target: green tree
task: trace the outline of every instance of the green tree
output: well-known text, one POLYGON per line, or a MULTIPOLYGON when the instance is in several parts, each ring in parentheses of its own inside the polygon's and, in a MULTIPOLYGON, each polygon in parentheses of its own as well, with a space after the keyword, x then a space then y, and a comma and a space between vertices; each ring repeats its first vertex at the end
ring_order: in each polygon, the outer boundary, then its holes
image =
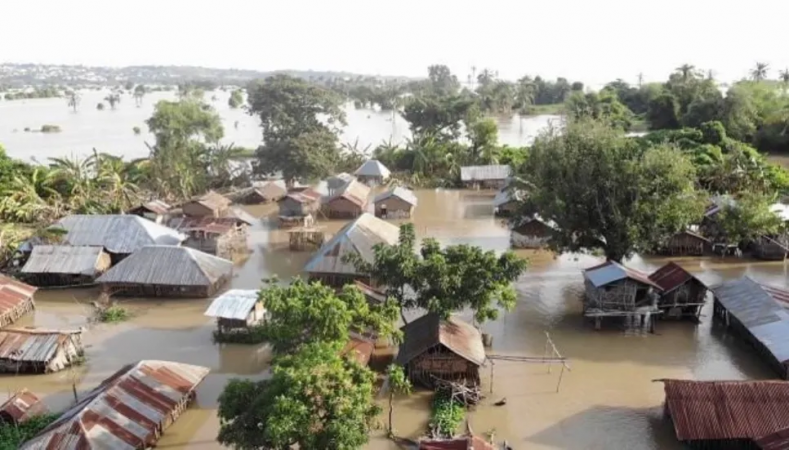
POLYGON ((244 102, 243 93, 241 89, 235 89, 231 94, 228 101, 228 104, 231 109, 236 109, 240 107, 244 102))
POLYGON ((675 70, 680 74, 682 81, 686 82, 694 78, 698 77, 698 72, 694 66, 689 64, 684 64, 675 70))
POLYGON ((775 235, 784 230, 784 225, 780 217, 771 211, 770 207, 776 199, 772 196, 760 193, 748 192, 736 199, 736 201, 725 205, 715 218, 723 235, 719 237, 726 242, 737 244, 754 240, 763 235, 775 235))
POLYGON ((632 113, 625 105, 621 103, 615 93, 608 90, 603 90, 599 94, 592 92, 585 94, 581 92, 574 92, 570 94, 565 104, 565 110, 571 119, 575 120, 584 119, 591 119, 604 121, 627 132, 631 128, 632 113))
POLYGON ((138 86, 134 87, 133 96, 134 97, 136 106, 139 107, 142 105, 144 96, 147 94, 147 88, 143 85, 136 85, 138 86))
POLYGON ((121 100, 120 94, 118 91, 114 91, 110 93, 103 99, 110 105, 111 110, 115 110, 117 105, 118 104, 122 101, 121 100))
POLYGON ((751 70, 751 76, 754 81, 759 82, 766 80, 769 68, 769 64, 765 63, 757 62, 755 65, 754 69, 751 70))
POLYGON ((460 90, 460 84, 457 78, 446 65, 432 65, 428 67, 428 75, 431 92, 439 97, 455 95, 460 90))
POLYGON ((290 184, 297 179, 313 179, 323 177, 330 174, 340 155, 338 140, 339 126, 345 125, 345 115, 341 107, 341 98, 332 92, 303 80, 285 75, 277 75, 252 84, 248 89, 249 113, 259 117, 263 133, 263 143, 256 152, 256 170, 260 173, 270 173, 282 171, 284 179, 290 184))
POLYGON ((391 364, 387 370, 389 390, 388 409, 388 433, 390 437, 394 437, 393 419, 394 405, 394 399, 395 395, 406 395, 410 394, 412 386, 401 365, 391 364))
POLYGON ((468 129, 468 136, 471 143, 470 147, 471 157, 474 163, 485 164, 498 164, 498 159, 497 155, 498 147, 498 128, 495 120, 489 118, 485 118, 475 121, 468 129))
POLYGON ((209 107, 200 101, 188 100, 174 101, 161 100, 156 104, 153 115, 145 122, 156 140, 156 144, 160 146, 169 146, 182 145, 194 140, 209 143, 216 143, 223 137, 224 133, 220 117, 209 107))
POLYGON ((650 100, 648 106, 646 117, 649 124, 650 129, 654 130, 665 129, 674 129, 679 128, 680 122, 679 105, 675 96, 669 92, 663 92, 650 100))
POLYGON ((642 149, 619 131, 606 124, 593 121, 570 122, 563 131, 549 130, 537 139, 531 149, 523 173, 523 187, 529 191, 529 204, 524 204, 524 215, 527 207, 534 207, 543 218, 556 223, 556 231, 550 242, 554 249, 560 251, 574 251, 602 247, 608 259, 619 261, 637 251, 655 248, 675 233, 700 220, 706 203, 702 195, 695 189, 696 174, 693 166, 678 148, 663 144, 642 149))
POLYGON ((342 344, 319 342, 307 344, 293 354, 276 358, 273 365, 271 379, 262 381, 256 381, 234 379, 227 384, 219 398, 220 427, 218 441, 222 444, 240 450, 284 450, 296 447, 302 450, 340 450, 361 449, 368 441, 368 434, 381 410, 373 401, 375 376, 370 370, 354 361, 340 356, 342 344))
POLYGON ((430 135, 442 140, 455 140, 460 137, 463 124, 473 122, 480 117, 479 107, 473 98, 459 95, 449 96, 424 95, 410 98, 406 103, 402 114, 403 118, 408 122, 412 133, 417 138, 430 135))

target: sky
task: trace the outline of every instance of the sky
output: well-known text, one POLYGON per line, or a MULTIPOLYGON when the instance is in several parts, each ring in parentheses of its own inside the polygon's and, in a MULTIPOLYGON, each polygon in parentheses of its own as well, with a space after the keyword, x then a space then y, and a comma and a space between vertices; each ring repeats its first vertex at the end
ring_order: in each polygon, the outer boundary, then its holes
POLYGON ((379 75, 425 76, 428 64, 445 64, 463 80, 473 67, 497 70, 501 78, 516 79, 525 74, 554 78, 560 76, 594 85, 618 78, 635 83, 640 72, 646 81, 663 81, 674 68, 687 62, 705 71, 712 69, 717 79, 729 81, 743 78, 757 61, 770 63, 772 77, 789 65, 788 32, 789 0, 712 1, 708 0, 492 0, 473 2, 466 0, 401 0, 386 2, 375 0, 135 0, 131 2, 109 2, 105 0, 7 0, 2 8, 4 18, 0 31, 0 62, 22 62, 111 66, 138 65, 196 65, 216 68, 330 70, 379 75))

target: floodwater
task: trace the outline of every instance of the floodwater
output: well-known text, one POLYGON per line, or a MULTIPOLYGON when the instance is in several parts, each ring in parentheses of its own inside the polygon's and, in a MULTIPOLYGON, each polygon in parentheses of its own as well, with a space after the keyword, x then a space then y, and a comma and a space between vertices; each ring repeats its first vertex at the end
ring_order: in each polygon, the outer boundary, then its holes
MULTIPOLYGON (((125 93, 115 111, 105 103, 105 109, 100 111, 95 107, 108 95, 107 91, 86 91, 81 91, 81 101, 77 113, 68 108, 64 98, 6 101, 0 101, 0 141, 10 156, 26 160, 32 158, 45 163, 47 158, 90 154, 94 148, 98 151, 131 159, 148 156, 148 150, 145 143, 154 143, 153 135, 149 134, 145 121, 151 117, 156 102, 163 99, 175 100, 175 92, 153 92, 144 97, 142 107, 136 107, 134 99, 125 93), (37 131, 44 124, 58 125, 63 130, 59 133, 24 132, 25 128, 37 131), (141 135, 133 134, 133 127, 140 127, 141 135)), ((401 143, 410 136, 407 123, 400 115, 395 115, 393 124, 391 112, 357 110, 351 104, 345 107, 348 125, 342 130, 341 141, 358 149, 370 151, 383 142, 401 143)), ((204 99, 214 107, 222 119, 225 132, 224 144, 253 148, 259 146, 262 136, 257 118, 249 115, 242 109, 230 109, 227 102, 230 93, 217 90, 205 94, 204 99)), ((516 146, 526 145, 557 116, 540 116, 523 118, 515 117, 497 119, 501 143, 516 146)))
MULTIPOLYGON (((558 394, 560 367, 516 362, 496 362, 492 394, 489 366, 483 369, 483 389, 488 398, 467 417, 476 433, 494 432, 496 441, 507 440, 514 449, 679 449, 670 427, 662 419, 662 384, 652 381, 661 378, 719 379, 760 379, 774 377, 771 371, 745 344, 710 327, 711 307, 705 308, 702 324, 658 322, 655 334, 629 333, 610 327, 598 332, 581 320, 582 269, 599 262, 592 256, 553 256, 547 252, 518 251, 532 264, 516 285, 519 296, 516 309, 482 328, 493 336, 493 351, 497 354, 543 356, 547 331, 560 352, 569 359, 571 371, 564 371, 558 394), (502 398, 507 398, 506 406, 492 406, 502 398)), ((91 388, 123 365, 141 359, 165 359, 208 366, 212 371, 199 387, 196 403, 166 432, 158 447, 172 449, 217 449, 217 398, 226 382, 233 377, 265 378, 271 355, 266 346, 214 345, 211 340, 213 321, 201 315, 211 300, 130 300, 125 303, 136 315, 128 323, 91 325, 87 319, 95 291, 43 291, 36 294, 37 310, 23 319, 19 325, 64 328, 88 326, 85 337, 87 362, 84 366, 57 374, 3 377, 1 399, 22 386, 45 397, 52 407, 66 407, 72 399, 71 384, 76 383, 79 393, 91 388)), ((418 190, 419 203, 413 220, 419 237, 434 237, 444 244, 469 243, 499 251, 508 248, 508 231, 492 214, 492 193, 418 190)), ((286 233, 276 228, 270 218, 272 207, 249 207, 250 212, 265 219, 251 231, 249 243, 253 255, 239 266, 231 286, 235 288, 258 288, 261 279, 275 274, 284 280, 299 273, 311 254, 289 252, 286 233)), ((709 283, 746 274, 763 282, 787 287, 787 267, 782 263, 766 263, 737 259, 683 259, 680 263, 709 283)), ((427 429, 429 394, 419 392, 395 402, 395 428, 400 435, 415 439, 427 429)), ((386 450, 398 448, 376 430, 367 449, 386 450)), ((633 258, 632 265, 649 271, 666 260, 633 258)), ((329 234, 337 231, 345 221, 322 222, 329 234)))

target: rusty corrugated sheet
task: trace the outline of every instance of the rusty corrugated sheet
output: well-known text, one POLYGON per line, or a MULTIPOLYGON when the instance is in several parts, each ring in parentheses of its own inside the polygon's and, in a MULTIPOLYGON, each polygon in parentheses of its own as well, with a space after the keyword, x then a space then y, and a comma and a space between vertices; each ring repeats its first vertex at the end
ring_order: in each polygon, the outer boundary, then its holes
POLYGON ((347 355, 357 360, 363 367, 368 365, 374 350, 374 344, 367 340, 356 337, 351 337, 346 345, 341 352, 343 356, 347 355))
POLYGON ((37 288, 26 284, 6 276, 0 274, 0 317, 11 312, 16 308, 26 302, 33 301, 33 296, 37 290, 37 288))
POLYGON ((662 289, 664 293, 668 293, 692 280, 697 279, 685 269, 673 262, 669 262, 650 275, 649 278, 662 289))
POLYGON ((663 379, 666 399, 666 405, 674 426, 677 438, 681 441, 747 439, 754 439, 771 434, 789 427, 789 382, 779 381, 699 381, 663 379))
POLYGON ((424 440, 419 442, 419 450, 493 450, 494 446, 478 436, 469 436, 461 438, 442 440, 424 440))
POLYGON ((787 429, 783 429, 771 434, 756 439, 755 442, 761 450, 789 450, 789 428, 787 429))
POLYGON ((0 360, 48 363, 56 355, 59 348, 75 335, 79 335, 82 331, 69 331, 34 329, 19 329, 5 328, 0 331, 0 360))
POLYGON ((160 425, 167 422, 178 406, 187 399, 209 372, 209 368, 167 361, 145 360, 121 369, 88 394, 76 405, 67 411, 55 422, 20 447, 27 450, 62 450, 83 449, 132 450, 148 448, 154 444, 161 432, 160 425))
POLYGON ((405 365, 413 359, 438 344, 442 345, 463 358, 479 366, 483 364, 486 358, 486 354, 483 346, 481 334, 475 327, 455 317, 451 317, 447 320, 441 320, 437 314, 427 314, 402 327, 404 341, 400 346, 396 359, 398 364, 405 365))
POLYGON ((371 189, 364 184, 352 179, 351 181, 340 188, 337 191, 332 197, 326 199, 325 203, 329 204, 340 198, 345 199, 362 208, 367 204, 371 189))
POLYGON ((37 396, 25 389, 23 389, 15 394, 0 406, 0 422, 5 421, 9 423, 20 424, 35 416, 47 413, 48 409, 46 407, 37 396))

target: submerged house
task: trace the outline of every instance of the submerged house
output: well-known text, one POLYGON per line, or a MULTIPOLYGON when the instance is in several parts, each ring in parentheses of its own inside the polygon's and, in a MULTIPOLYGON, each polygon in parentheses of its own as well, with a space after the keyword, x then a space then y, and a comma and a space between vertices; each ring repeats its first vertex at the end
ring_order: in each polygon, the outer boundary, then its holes
POLYGON ((671 422, 678 440, 689 448, 700 449, 772 449, 777 450, 786 449, 786 431, 789 426, 789 382, 768 380, 750 381, 702 381, 663 379, 665 395, 664 414, 671 422))
POLYGON ((63 331, 57 330, 4 328, 0 330, 0 372, 13 374, 22 373, 48 373, 57 372, 81 361, 84 349, 81 338, 81 330, 63 331))
POLYGON ((487 165, 485 166, 469 166, 461 167, 461 182, 467 188, 482 189, 499 189, 504 188, 511 173, 511 168, 507 165, 487 165))
POLYGON ((651 314, 659 313, 658 304, 658 294, 662 289, 644 273, 640 271, 626 267, 614 261, 607 261, 584 271, 585 291, 583 307, 584 316, 595 320, 595 327, 600 329, 602 317, 616 317, 643 318, 648 322, 651 314))
POLYGON ((209 373, 209 368, 168 361, 144 360, 126 366, 105 380, 95 389, 81 397, 78 403, 63 413, 59 418, 21 446, 24 450, 115 449, 142 450, 154 447, 166 429, 173 424, 195 398, 197 387, 209 373))
POLYGON ((0 327, 4 327, 12 324, 25 314, 35 309, 34 296, 37 288, 0 274, 0 327))
POLYGON ((245 251, 247 238, 246 225, 239 224, 239 220, 229 217, 194 217, 184 216, 170 220, 169 226, 184 234, 187 238, 181 245, 229 259, 235 254, 245 251))
POLYGON ((126 211, 126 214, 130 214, 139 216, 160 224, 166 221, 172 208, 170 205, 160 200, 152 200, 141 204, 136 207, 126 211))
POLYGON ((252 186, 243 190, 237 194, 237 202, 249 205, 264 204, 276 202, 288 194, 288 191, 284 180, 270 180, 261 182, 254 182, 252 186))
POLYGON ((770 236, 762 235, 753 242, 751 243, 752 255, 755 258, 770 261, 781 261, 785 260, 789 251, 789 245, 785 236, 770 236))
POLYGON ((710 250, 712 245, 711 241, 703 236, 691 230, 685 230, 672 236, 659 251, 660 254, 674 256, 702 256, 710 250))
POLYGON ((368 201, 370 190, 368 186, 357 181, 351 181, 338 190, 334 195, 325 198, 322 205, 321 210, 326 217, 334 219, 354 218, 359 216, 367 211, 368 201))
POLYGON ((344 172, 330 177, 326 181, 326 185, 328 196, 332 196, 339 190, 351 181, 355 180, 354 176, 344 172))
POLYGON ((205 194, 190 201, 183 204, 181 208, 183 215, 195 217, 220 217, 224 215, 232 203, 229 199, 213 191, 210 191, 205 194))
POLYGON ((379 160, 371 159, 362 164, 356 171, 354 174, 358 181, 372 187, 382 185, 390 178, 391 174, 390 170, 383 165, 379 160))
POLYGON ((146 246, 155 245, 178 245, 186 238, 177 231, 134 215, 70 215, 57 222, 55 227, 64 229, 66 233, 62 238, 61 245, 103 247, 106 252, 110 254, 113 266, 129 255, 146 246))
POLYGON ((524 220, 518 225, 511 230, 510 244, 514 248, 535 249, 546 248, 556 229, 556 224, 552 221, 543 220, 539 215, 535 215, 530 218, 524 220))
POLYGON ((43 245, 39 245, 34 247, 30 256, 20 272, 20 276, 33 285, 41 287, 58 287, 88 285, 94 283, 95 279, 111 267, 111 257, 102 247, 91 246, 43 245))
POLYGON ((191 248, 172 246, 147 246, 130 256, 97 279, 105 291, 113 295, 144 297, 170 297, 203 298, 212 296, 231 278, 233 270, 233 262, 191 248))
POLYGON ((304 269, 310 279, 322 281, 323 283, 331 286, 340 287, 357 280, 369 285, 371 284, 369 276, 360 273, 352 263, 344 261, 345 255, 355 254, 371 264, 374 258, 374 252, 373 247, 377 244, 393 245, 397 244, 399 237, 399 227, 375 217, 371 214, 365 213, 345 226, 334 236, 309 260, 304 269))
POLYGON ((670 262, 648 276, 651 280, 661 288, 659 295, 658 307, 661 311, 664 318, 691 318, 698 321, 700 316, 701 310, 705 303, 707 292, 707 286, 690 273, 674 262, 670 262))
POLYGON ((15 425, 19 425, 27 421, 32 418, 50 412, 44 404, 38 397, 26 389, 22 389, 9 398, 6 402, 0 405, 0 424, 15 425))
POLYGON ((321 206, 321 194, 313 189, 308 188, 302 191, 290 193, 278 201, 279 215, 278 213, 280 227, 309 226, 313 225, 317 214, 321 206))
POLYGON ((468 386, 479 386, 480 380, 479 369, 485 362, 486 356, 480 331, 471 325, 455 317, 443 320, 437 314, 427 314, 402 327, 403 340, 396 357, 396 363, 403 366, 411 381, 431 388, 435 386, 435 378, 464 384, 468 386))
POLYGON ((500 217, 509 217, 517 212, 524 197, 522 191, 512 191, 507 188, 501 188, 496 194, 493 201, 494 211, 494 215, 500 217))
POLYGON ((248 331, 249 327, 256 325, 265 319, 266 311, 258 297, 258 290, 249 290, 233 289, 227 291, 221 295, 214 299, 204 314, 206 316, 216 318, 219 333, 224 333, 240 331, 248 331))
POLYGON ((759 284, 746 276, 734 280, 730 280, 710 288, 714 296, 714 320, 728 328, 754 347, 760 356, 784 379, 789 378, 789 348, 786 344, 789 340, 789 313, 775 298, 768 288, 759 284))
POLYGON ((410 218, 418 202, 417 198, 411 190, 400 187, 396 187, 376 196, 374 200, 375 216, 382 218, 400 219, 405 218, 410 218))

